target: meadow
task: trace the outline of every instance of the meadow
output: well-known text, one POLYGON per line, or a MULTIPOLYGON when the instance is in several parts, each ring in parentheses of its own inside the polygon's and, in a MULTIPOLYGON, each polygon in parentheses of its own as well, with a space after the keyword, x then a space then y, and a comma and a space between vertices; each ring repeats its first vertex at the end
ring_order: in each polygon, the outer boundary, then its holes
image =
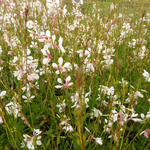
POLYGON ((0 150, 150 150, 150 2, 146 0, 83 0, 82 4, 67 0, 63 1, 57 0, 0 0, 0 150))

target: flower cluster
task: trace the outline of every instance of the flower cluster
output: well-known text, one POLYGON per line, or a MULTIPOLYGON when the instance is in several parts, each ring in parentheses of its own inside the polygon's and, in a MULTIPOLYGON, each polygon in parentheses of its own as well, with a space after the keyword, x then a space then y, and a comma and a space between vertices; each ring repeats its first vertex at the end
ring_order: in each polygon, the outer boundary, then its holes
POLYGON ((32 136, 27 135, 25 134, 23 135, 24 139, 22 143, 21 144, 21 148, 27 147, 29 150, 34 150, 37 144, 39 147, 42 143, 40 139, 41 139, 40 133, 41 135, 42 132, 38 129, 34 129, 33 134, 32 136))

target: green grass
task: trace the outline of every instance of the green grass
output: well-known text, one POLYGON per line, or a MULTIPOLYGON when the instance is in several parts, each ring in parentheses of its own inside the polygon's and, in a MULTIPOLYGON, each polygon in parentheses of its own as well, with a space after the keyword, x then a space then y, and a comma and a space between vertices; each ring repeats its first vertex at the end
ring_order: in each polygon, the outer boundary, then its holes
MULTIPOLYGON (((7 2, 0 3, 0 45, 2 52, 0 50, 0 136, 0 150, 25 150, 29 149, 46 150, 132 150, 149 150, 150 146, 150 139, 143 134, 140 135, 142 131, 147 131, 150 127, 150 118, 147 116, 150 111, 150 75, 147 78, 143 76, 144 69, 150 74, 150 35, 149 29, 150 25, 150 12, 149 1, 133 1, 129 2, 121 0, 119 1, 99 1, 85 0, 83 5, 76 7, 69 1, 62 3, 59 10, 55 8, 56 14, 49 14, 46 5, 46 1, 41 1, 41 7, 29 5, 24 6, 22 1, 11 0, 15 4, 9 7, 7 2), (62 10, 66 4, 67 13, 63 16, 62 10), (110 10, 112 2, 116 5, 116 9, 110 10), (8 104, 17 104, 11 108, 7 109, 8 104), (31 19, 35 25, 28 24, 31 19), (67 76, 71 77, 70 81, 66 81, 67 76), (62 85, 62 88, 56 88, 56 85, 62 85), (2 97, 1 91, 7 91, 2 97), (95 141, 101 138, 102 143, 95 141), (64 41, 60 43, 61 36, 64 41), (60 63, 62 57, 63 59, 63 64, 60 63), (124 84, 122 79, 128 83, 124 84), (134 39, 137 40, 134 46, 134 39), (63 67, 64 63, 68 68, 63 67), (23 148, 21 148, 22 143, 24 143, 23 148), (68 86, 72 81, 72 85, 68 86), (35 131, 39 132, 36 135, 35 131), (41 133, 39 131, 34 129, 39 129, 41 133)), ((37 1, 28 1, 32 4, 37 1)))

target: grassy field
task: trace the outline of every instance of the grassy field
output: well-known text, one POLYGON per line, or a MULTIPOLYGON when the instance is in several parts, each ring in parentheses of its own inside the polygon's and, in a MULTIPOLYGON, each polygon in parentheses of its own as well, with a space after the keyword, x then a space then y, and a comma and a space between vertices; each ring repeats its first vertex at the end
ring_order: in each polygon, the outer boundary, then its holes
POLYGON ((150 4, 148 0, 113 0, 84 0, 82 4, 76 4, 69 0, 59 3, 59 1, 53 2, 49 0, 0 0, 0 150, 104 150, 150 150, 150 4))

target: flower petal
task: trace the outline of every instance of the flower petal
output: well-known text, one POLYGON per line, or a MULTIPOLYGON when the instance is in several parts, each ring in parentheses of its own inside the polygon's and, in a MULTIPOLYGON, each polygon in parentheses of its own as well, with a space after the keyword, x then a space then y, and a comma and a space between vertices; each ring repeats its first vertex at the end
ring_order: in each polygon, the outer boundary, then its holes
POLYGON ((68 82, 72 79, 71 78, 69 75, 66 79, 66 82, 68 82))
POLYGON ((57 81, 58 83, 62 84, 62 82, 61 78, 58 78, 57 81))
POLYGON ((58 68, 58 65, 56 63, 52 63, 52 67, 54 68, 58 68))
POLYGON ((58 60, 59 65, 62 66, 63 62, 63 58, 61 56, 58 60))
POLYGON ((54 87, 58 89, 62 88, 62 85, 57 85, 54 87))
POLYGON ((72 82, 68 84, 68 87, 73 85, 73 82, 72 82))

